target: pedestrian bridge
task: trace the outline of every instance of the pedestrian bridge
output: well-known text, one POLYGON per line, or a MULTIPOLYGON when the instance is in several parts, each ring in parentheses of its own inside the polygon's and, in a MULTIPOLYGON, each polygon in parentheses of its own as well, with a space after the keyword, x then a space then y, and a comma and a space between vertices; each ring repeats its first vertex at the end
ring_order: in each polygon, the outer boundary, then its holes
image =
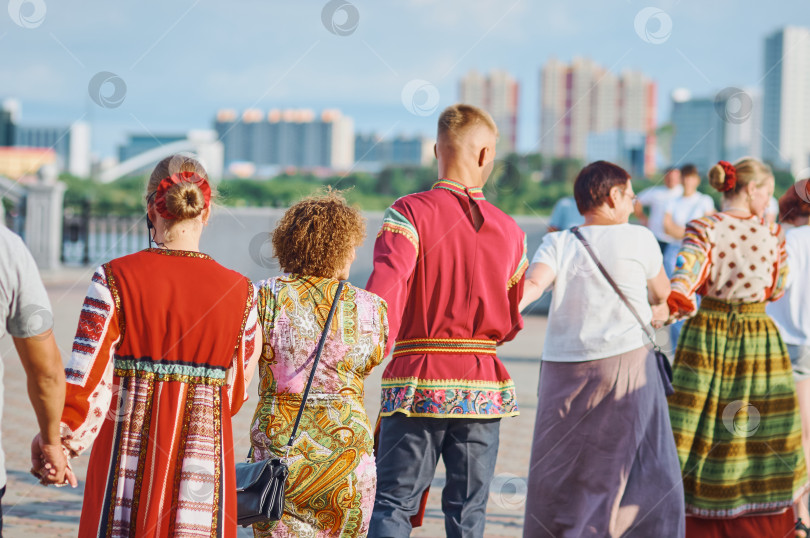
POLYGON ((202 163, 208 173, 209 177, 213 179, 218 179, 222 177, 224 152, 222 143, 218 140, 216 132, 207 130, 190 131, 187 139, 163 145, 146 151, 101 172, 96 179, 102 183, 110 183, 122 177, 155 164, 164 158, 179 153, 193 153, 202 163))

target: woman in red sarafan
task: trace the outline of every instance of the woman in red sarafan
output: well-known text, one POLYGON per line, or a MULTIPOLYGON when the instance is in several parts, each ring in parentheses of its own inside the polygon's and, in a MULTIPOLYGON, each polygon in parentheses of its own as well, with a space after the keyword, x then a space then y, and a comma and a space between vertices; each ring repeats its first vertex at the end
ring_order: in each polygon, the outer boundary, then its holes
POLYGON ((261 342, 256 335, 256 289, 246 277, 225 268, 198 250, 199 238, 210 213, 211 192, 204 168, 192 158, 174 155, 158 163, 147 186, 148 221, 157 247, 110 261, 96 270, 84 303, 67 371, 67 394, 62 420, 63 447, 70 457, 75 457, 92 445, 79 532, 79 536, 236 536, 236 497, 231 416, 240 409, 261 342))

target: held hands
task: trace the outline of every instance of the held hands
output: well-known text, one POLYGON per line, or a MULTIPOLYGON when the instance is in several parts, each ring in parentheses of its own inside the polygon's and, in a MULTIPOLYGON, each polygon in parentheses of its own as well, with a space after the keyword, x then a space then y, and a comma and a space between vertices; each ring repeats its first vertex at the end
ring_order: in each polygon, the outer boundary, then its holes
POLYGON ((666 302, 654 305, 651 305, 652 315, 652 325, 655 329, 659 329, 665 325, 669 323, 670 313, 669 308, 666 302))
POLYGON ((32 467, 30 471, 32 475, 38 478, 43 485, 55 485, 59 487, 70 484, 74 488, 78 486, 78 481, 71 468, 69 462, 61 445, 45 444, 42 439, 41 434, 37 434, 32 441, 31 448, 31 461, 32 467))

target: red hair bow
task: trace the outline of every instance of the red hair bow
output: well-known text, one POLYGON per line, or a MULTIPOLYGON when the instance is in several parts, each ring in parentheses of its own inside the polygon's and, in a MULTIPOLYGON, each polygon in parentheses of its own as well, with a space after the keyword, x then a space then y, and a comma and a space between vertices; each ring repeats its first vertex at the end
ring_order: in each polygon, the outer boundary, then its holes
POLYGON ((205 203, 204 207, 206 208, 210 206, 211 189, 206 179, 194 172, 186 171, 173 174, 161 180, 157 188, 155 196, 155 207, 158 213, 165 219, 172 220, 178 218, 170 212, 166 206, 166 194, 171 187, 177 184, 184 182, 195 183, 201 190, 203 194, 205 203))
POLYGON ((725 192, 732 190, 736 186, 737 178, 736 168, 729 162, 720 160, 719 165, 724 169, 725 177, 722 191, 725 192))

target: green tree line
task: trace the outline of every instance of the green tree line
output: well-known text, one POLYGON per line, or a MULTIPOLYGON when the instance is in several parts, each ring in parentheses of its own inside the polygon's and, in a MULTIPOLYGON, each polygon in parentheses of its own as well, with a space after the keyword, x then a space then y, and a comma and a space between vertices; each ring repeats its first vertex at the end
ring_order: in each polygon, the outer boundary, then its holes
MULTIPOLYGON (((436 180, 438 174, 435 165, 431 167, 389 167, 375 173, 357 171, 325 178, 306 173, 285 173, 270 179, 223 179, 216 186, 218 204, 233 207, 287 207, 301 198, 315 193, 327 186, 342 190, 348 201, 367 211, 382 211, 400 196, 429 189, 436 180)), ((484 187, 484 192, 488 200, 507 213, 515 215, 548 215, 559 198, 572 195, 574 179, 583 165, 582 161, 574 159, 545 159, 539 154, 518 155, 512 154, 495 162, 490 179, 484 187)), ((66 183, 65 206, 76 213, 89 209, 95 214, 131 215, 144 212, 145 203, 144 194, 148 175, 126 177, 109 184, 102 184, 92 180, 65 175, 60 178, 66 183)), ((775 171, 776 186, 775 195, 779 196, 793 184, 793 177, 789 172, 775 171)), ((650 178, 633 180, 635 192, 661 182, 660 174, 650 178)), ((699 190, 711 195, 719 206, 720 194, 709 187, 705 178, 699 190)))

